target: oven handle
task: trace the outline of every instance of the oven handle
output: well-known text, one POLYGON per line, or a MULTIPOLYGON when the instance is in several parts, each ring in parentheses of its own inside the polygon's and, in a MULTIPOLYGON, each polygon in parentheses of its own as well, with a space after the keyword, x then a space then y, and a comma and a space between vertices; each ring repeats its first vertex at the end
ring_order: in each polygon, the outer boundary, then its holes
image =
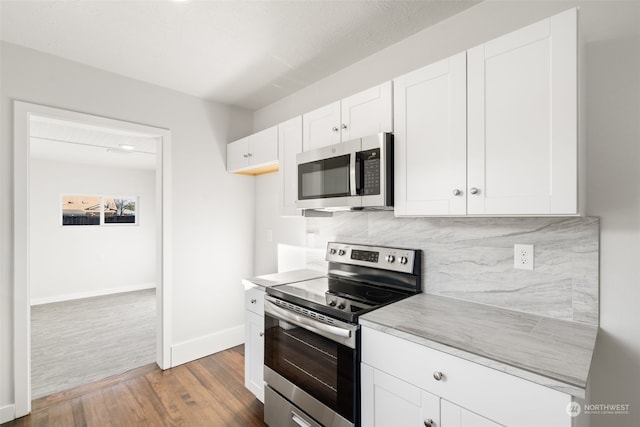
MULTIPOLYGON (((317 333, 335 341, 343 343, 355 349, 355 338, 352 330, 342 328, 337 326, 329 325, 295 313, 289 310, 279 307, 266 297, 264 303, 265 312, 277 317, 279 319, 293 323, 303 328, 317 333)), ((357 329, 356 325, 353 330, 357 329)))

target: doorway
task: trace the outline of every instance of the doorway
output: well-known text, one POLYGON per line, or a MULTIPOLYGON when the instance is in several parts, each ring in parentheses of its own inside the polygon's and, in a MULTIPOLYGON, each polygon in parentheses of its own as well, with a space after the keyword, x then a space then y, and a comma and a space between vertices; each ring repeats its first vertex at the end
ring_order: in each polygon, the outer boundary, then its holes
MULTIPOLYGON (((77 128, 107 130, 114 134, 128 135, 156 140, 155 171, 155 206, 146 208, 155 210, 155 265, 156 339, 155 360, 160 368, 165 369, 171 366, 169 346, 170 340, 170 240, 170 160, 171 134, 169 130, 34 104, 14 101, 14 213, 15 247, 14 332, 15 406, 16 418, 31 412, 32 387, 31 374, 31 290, 36 278, 30 275, 30 259, 37 249, 32 247, 30 217, 31 210, 30 177, 31 166, 30 146, 34 121, 74 123, 77 128)), ((106 209, 102 198, 96 213, 99 224, 115 220, 106 209)), ((100 197, 110 197, 112 203, 114 194, 101 194, 100 197)), ((120 218, 119 221, 130 221, 132 218, 120 218)), ((49 150, 54 147, 54 143, 46 146, 49 150)), ((129 209, 136 204, 129 201, 129 209)))

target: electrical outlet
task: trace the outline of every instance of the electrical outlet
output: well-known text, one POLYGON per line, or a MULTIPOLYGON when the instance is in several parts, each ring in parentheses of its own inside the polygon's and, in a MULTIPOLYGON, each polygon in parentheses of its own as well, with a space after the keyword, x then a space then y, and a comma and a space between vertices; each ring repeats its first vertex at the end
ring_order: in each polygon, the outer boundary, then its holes
POLYGON ((517 269, 534 270, 534 245, 528 244, 514 244, 514 268, 517 269))

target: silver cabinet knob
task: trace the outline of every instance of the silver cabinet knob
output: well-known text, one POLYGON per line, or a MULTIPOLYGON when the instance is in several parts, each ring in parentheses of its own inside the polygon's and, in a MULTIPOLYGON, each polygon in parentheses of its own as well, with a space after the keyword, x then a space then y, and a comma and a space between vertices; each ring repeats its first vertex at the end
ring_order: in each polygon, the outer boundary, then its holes
POLYGON ((435 427, 435 424, 433 420, 429 418, 424 420, 424 426, 427 427, 435 427))
POLYGON ((245 158, 248 158, 249 157, 248 154, 243 154, 244 159, 245 158))
POLYGON ((260 337, 263 337, 264 335, 264 331, 261 331, 259 334, 260 337))
POLYGON ((456 196, 460 196, 462 194, 461 190, 460 190, 456 188, 456 189, 453 190, 453 195, 456 196))
POLYGON ((332 131, 334 132, 338 132, 339 130, 339 128, 335 126, 333 128, 332 126, 332 131))
POLYGON ((473 187, 469 189, 469 192, 474 195, 479 193, 479 189, 475 187, 473 187))
POLYGON ((256 299, 252 299, 250 300, 251 304, 256 304, 257 300, 256 299))
POLYGON ((444 376, 444 374, 443 373, 439 371, 435 371, 433 374, 433 378, 437 381, 441 381, 444 376))
POLYGON ((248 153, 248 155, 247 153, 248 157, 252 157, 252 153, 248 153))
POLYGON ((341 126, 342 129, 347 129, 347 125, 343 123, 341 126))

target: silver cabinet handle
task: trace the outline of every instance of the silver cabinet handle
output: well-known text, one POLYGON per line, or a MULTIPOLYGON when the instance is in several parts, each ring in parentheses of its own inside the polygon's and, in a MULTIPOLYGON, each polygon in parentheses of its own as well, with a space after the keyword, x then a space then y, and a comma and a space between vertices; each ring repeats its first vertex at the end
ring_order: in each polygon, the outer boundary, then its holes
POLYGON ((245 158, 248 158, 248 154, 243 154, 244 159, 245 158))
POLYGON ((439 371, 435 371, 433 374, 433 378, 437 381, 441 381, 444 376, 444 374, 443 373, 439 371))
POLYGON ((475 187, 471 187, 473 188, 470 188, 469 192, 474 195, 479 193, 479 189, 475 187))
POLYGON ((261 331, 259 334, 260 337, 263 337, 264 335, 264 331, 261 331))
POLYGON ((460 190, 456 188, 456 189, 453 190, 453 195, 456 196, 460 196, 462 194, 461 190, 460 190))
POLYGON ((256 304, 257 302, 257 300, 256 299, 252 299, 250 300, 251 304, 256 304))
POLYGON ((342 129, 347 129, 347 125, 343 123, 341 126, 342 129))
POLYGON ((252 153, 248 153, 248 155, 247 153, 248 157, 252 157, 252 153))
POLYGON ((334 132, 338 132, 339 130, 339 128, 335 126, 333 128, 332 126, 332 131, 334 132))
POLYGON ((428 418, 429 419, 425 419, 424 422, 423 421, 425 427, 434 427, 435 425, 434 421, 432 419, 428 418))

